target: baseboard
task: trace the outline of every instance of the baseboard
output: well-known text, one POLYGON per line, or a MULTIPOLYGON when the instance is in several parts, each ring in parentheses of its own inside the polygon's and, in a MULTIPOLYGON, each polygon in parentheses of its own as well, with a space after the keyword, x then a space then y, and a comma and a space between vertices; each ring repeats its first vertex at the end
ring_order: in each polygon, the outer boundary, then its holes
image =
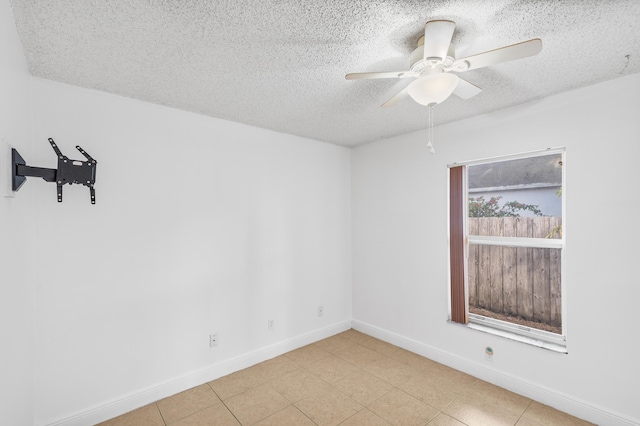
POLYGON ((84 426, 101 422, 167 397, 259 363, 298 348, 347 330, 351 328, 351 321, 347 320, 276 343, 216 364, 206 368, 124 396, 120 398, 92 407, 51 423, 45 423, 49 426, 84 426))
POLYGON ((527 397, 598 425, 617 426, 635 426, 640 425, 640 421, 602 407, 524 379, 492 369, 404 336, 386 330, 358 320, 352 320, 352 328, 363 333, 413 352, 511 391, 527 397))

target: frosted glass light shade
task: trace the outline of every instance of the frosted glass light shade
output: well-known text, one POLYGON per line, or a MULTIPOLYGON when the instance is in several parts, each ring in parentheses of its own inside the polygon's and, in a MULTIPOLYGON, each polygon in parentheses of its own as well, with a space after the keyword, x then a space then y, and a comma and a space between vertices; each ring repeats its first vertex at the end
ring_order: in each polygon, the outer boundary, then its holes
POLYGON ((437 104, 448 98, 454 91, 458 83, 458 76, 454 74, 442 72, 437 74, 428 74, 417 79, 408 86, 408 94, 418 103, 424 105, 437 104))

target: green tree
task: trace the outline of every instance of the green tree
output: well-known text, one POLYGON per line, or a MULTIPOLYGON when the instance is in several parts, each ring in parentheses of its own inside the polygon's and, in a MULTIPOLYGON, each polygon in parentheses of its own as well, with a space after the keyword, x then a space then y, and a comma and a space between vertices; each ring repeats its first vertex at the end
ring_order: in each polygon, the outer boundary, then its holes
POLYGON ((502 196, 492 197, 488 200, 485 200, 483 195, 478 197, 470 197, 468 203, 469 217, 516 217, 521 216, 520 213, 524 211, 530 211, 536 216, 542 216, 542 211, 538 209, 537 205, 526 204, 515 201, 506 202, 501 206, 499 202, 503 197, 502 196))

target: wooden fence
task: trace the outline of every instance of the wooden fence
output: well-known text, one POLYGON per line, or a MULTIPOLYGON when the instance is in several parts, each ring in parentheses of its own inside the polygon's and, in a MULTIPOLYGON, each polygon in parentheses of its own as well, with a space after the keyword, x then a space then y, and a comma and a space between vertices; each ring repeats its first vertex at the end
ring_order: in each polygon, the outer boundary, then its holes
MULTIPOLYGON (((500 314, 560 327, 561 323, 560 250, 547 248, 526 248, 469 244, 468 280, 469 288, 469 306, 488 310, 500 314)), ((498 218, 468 218, 469 235, 480 235, 560 238, 561 224, 561 217, 510 217, 498 218)))

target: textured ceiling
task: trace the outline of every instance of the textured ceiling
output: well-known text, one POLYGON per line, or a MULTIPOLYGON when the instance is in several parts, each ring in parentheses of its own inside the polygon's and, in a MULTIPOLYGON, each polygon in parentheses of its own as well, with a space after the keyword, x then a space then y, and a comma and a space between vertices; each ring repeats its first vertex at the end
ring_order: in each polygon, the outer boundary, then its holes
POLYGON ((345 81, 346 72, 407 70, 410 54, 428 19, 452 19, 457 24, 453 39, 458 58, 534 38, 541 38, 544 46, 540 55, 459 74, 484 90, 467 101, 453 96, 435 108, 436 124, 447 123, 640 71, 640 1, 636 0, 491 0, 435 0, 431 1, 359 0, 346 1, 256 0, 64 0, 52 1, 10 0, 30 71, 34 76, 103 91, 225 119, 341 145, 351 146, 426 128, 427 108, 407 99, 392 108, 379 106, 406 86, 409 79, 345 81))

